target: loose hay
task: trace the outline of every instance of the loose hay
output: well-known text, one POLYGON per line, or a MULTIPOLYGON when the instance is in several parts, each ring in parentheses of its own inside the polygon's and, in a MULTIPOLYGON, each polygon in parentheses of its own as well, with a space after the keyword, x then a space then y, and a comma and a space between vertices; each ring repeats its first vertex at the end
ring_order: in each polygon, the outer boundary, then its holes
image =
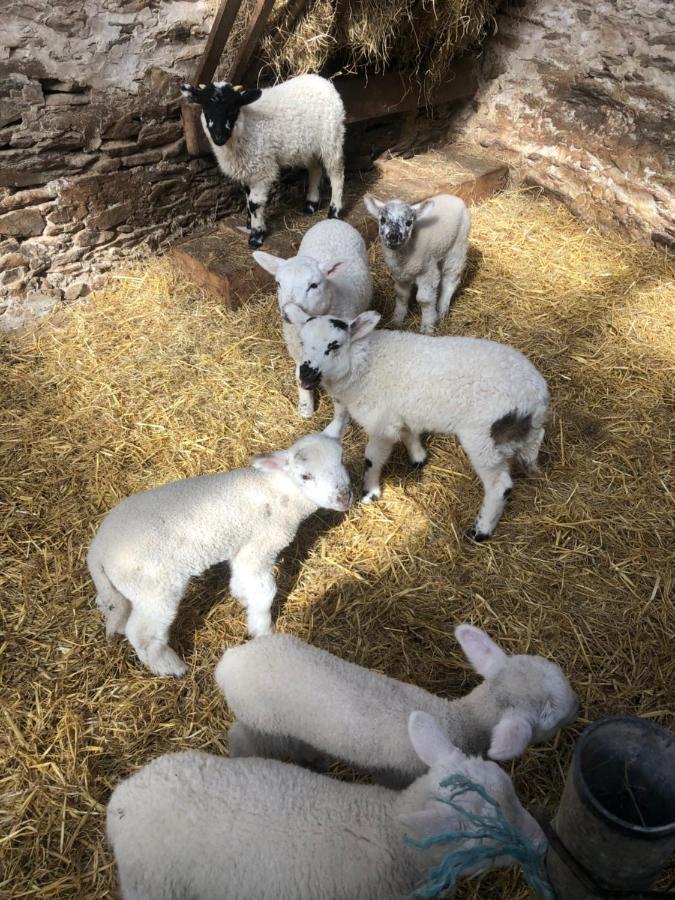
MULTIPOLYGON (((541 652, 559 661, 581 696, 581 719, 551 744, 535 748, 512 767, 524 801, 556 807, 575 737, 586 722, 609 713, 636 713, 673 726, 671 555, 673 544, 672 448, 673 268, 666 253, 582 228, 562 207, 515 192, 492 199, 475 211, 470 269, 444 330, 505 340, 526 352, 550 381, 555 412, 544 446, 542 476, 518 482, 493 541, 480 547, 461 539, 480 503, 479 484, 453 438, 432 437, 430 463, 419 478, 411 473, 400 451, 385 472, 383 501, 372 506, 355 506, 346 516, 318 515, 281 561, 278 627, 359 663, 449 696, 466 692, 477 682, 461 658, 450 629, 460 620, 478 623, 514 652, 541 652)), ((155 678, 137 663, 127 642, 106 645, 84 561, 86 547, 101 516, 124 495, 171 479, 243 465, 252 452, 289 445, 300 433, 326 425, 331 411, 324 398, 311 426, 297 418, 292 368, 282 343, 273 296, 260 294, 238 312, 228 312, 180 278, 165 259, 112 278, 108 290, 64 310, 45 326, 6 339, 4 351, 2 552, 3 811, 3 897, 104 897, 113 890, 114 872, 103 838, 105 805, 114 784, 159 753, 190 747, 225 753, 228 713, 215 690, 212 673, 222 650, 244 639, 244 611, 228 597, 224 572, 213 572, 192 586, 173 639, 191 667, 184 681, 155 678)), ((511 870, 462 887, 461 897, 525 898, 528 890, 511 870)), ((360 478, 364 436, 352 427, 346 441, 346 459, 360 478)), ((378 304, 389 307, 390 283, 374 247, 378 304)))

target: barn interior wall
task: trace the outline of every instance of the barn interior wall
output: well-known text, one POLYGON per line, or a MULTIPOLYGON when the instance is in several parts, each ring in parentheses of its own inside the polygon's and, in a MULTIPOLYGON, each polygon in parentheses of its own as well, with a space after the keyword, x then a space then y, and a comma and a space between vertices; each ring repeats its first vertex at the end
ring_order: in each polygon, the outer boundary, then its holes
POLYGON ((516 4, 508 2, 498 17, 496 32, 481 54, 479 91, 453 124, 453 134, 473 139, 511 164, 515 174, 558 195, 581 219, 606 227, 616 226, 633 237, 671 243, 675 240, 675 5, 665 0, 528 0, 516 4))

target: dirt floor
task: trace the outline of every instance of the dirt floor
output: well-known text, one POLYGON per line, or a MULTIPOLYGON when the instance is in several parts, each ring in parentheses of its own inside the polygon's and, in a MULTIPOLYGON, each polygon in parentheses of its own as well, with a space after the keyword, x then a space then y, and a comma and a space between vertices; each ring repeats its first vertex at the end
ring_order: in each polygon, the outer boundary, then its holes
MULTIPOLYGON (((372 506, 357 505, 346 515, 318 514, 279 561, 278 626, 348 659, 451 697, 466 692, 477 683, 455 644, 451 627, 465 620, 481 625, 509 651, 542 653, 560 662, 581 698, 580 719, 550 744, 533 748, 511 767, 523 801, 555 810, 575 739, 587 722, 610 713, 635 713, 672 726, 675 717, 671 564, 674 545, 672 455, 675 268, 665 252, 587 230, 557 205, 529 194, 505 192, 475 210, 470 267, 443 331, 504 340, 525 352, 550 381, 554 413, 544 446, 541 476, 518 482, 493 541, 477 546, 462 537, 480 505, 480 487, 454 438, 430 438, 431 461, 421 475, 413 474, 399 450, 385 471, 383 500, 372 506)), ((275 298, 262 293, 233 313, 179 278, 168 260, 158 260, 115 276, 107 290, 54 314, 41 326, 3 338, 2 443, 2 670, 2 897, 98 897, 114 896, 114 870, 103 836, 105 806, 114 784, 159 753, 190 747, 226 754, 229 714, 214 687, 213 672, 222 650, 245 639, 242 609, 228 597, 225 571, 214 571, 192 585, 175 630, 174 644, 189 662, 189 674, 181 681, 153 677, 138 664, 127 642, 106 644, 85 564, 86 548, 102 515, 125 495, 172 479, 245 465, 250 453, 286 446, 304 432, 324 427, 331 415, 325 397, 313 423, 297 418, 292 366, 282 343, 275 298)), ((461 888, 460 897, 515 900, 529 895, 517 872, 505 870, 461 888)), ((352 426, 346 440, 346 456, 356 482, 361 477, 364 435, 352 426)), ((373 247, 379 309, 390 310, 391 284, 373 247)))

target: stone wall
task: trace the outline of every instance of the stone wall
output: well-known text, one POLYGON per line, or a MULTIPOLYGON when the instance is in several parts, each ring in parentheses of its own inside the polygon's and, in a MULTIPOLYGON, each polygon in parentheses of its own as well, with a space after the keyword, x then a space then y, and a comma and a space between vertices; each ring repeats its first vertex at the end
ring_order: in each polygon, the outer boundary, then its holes
POLYGON ((540 185, 561 197, 580 218, 604 226, 618 226, 633 237, 671 243, 675 240, 675 4, 668 0, 529 0, 505 6, 497 21, 497 33, 483 49, 481 85, 475 99, 455 122, 452 133, 475 140, 507 160, 525 181, 540 185))
POLYGON ((123 253, 163 247, 168 239, 210 217, 227 212, 239 198, 224 182, 211 159, 190 159, 186 154, 179 115, 177 83, 192 72, 196 57, 201 53, 213 15, 205 0, 5 0, 0 26, 0 306, 41 309, 63 296, 68 300, 88 292, 98 273, 106 271, 123 253))

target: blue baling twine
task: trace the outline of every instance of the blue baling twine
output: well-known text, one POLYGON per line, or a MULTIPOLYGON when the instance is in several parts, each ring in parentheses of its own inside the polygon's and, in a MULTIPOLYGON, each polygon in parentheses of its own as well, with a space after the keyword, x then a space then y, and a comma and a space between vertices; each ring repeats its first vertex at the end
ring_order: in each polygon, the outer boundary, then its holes
POLYGON ((481 786, 462 775, 455 774, 441 782, 441 786, 453 789, 449 799, 439 797, 433 798, 448 805, 466 822, 475 829, 452 831, 418 840, 405 836, 405 842, 422 850, 433 846, 451 843, 455 846, 471 841, 484 840, 490 843, 468 848, 453 849, 437 866, 430 869, 426 883, 419 887, 412 896, 416 898, 434 898, 449 890, 453 897, 459 880, 465 872, 477 866, 482 866, 503 855, 510 857, 521 869, 528 884, 542 900, 554 900, 555 896, 547 877, 544 862, 547 845, 546 841, 534 843, 527 839, 506 820, 498 803, 481 786), (463 795, 471 792, 478 794, 493 810, 493 814, 481 815, 470 812, 455 801, 463 795))

